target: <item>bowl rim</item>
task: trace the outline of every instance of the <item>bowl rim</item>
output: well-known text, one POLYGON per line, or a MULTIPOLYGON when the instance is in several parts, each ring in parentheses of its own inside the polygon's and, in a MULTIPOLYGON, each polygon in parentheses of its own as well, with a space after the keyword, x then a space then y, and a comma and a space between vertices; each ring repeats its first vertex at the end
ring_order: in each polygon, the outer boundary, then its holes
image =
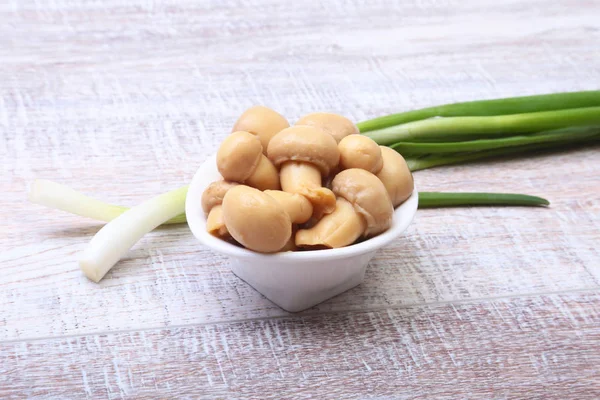
POLYGON ((388 244, 399 236, 410 225, 416 213, 418 204, 418 193, 416 186, 411 196, 403 203, 394 210, 392 226, 386 231, 370 239, 345 247, 333 249, 273 253, 269 254, 255 252, 224 241, 208 233, 205 228, 206 218, 201 205, 200 198, 207 185, 220 178, 216 165, 216 154, 208 157, 200 166, 194 175, 188 189, 185 206, 187 222, 194 236, 204 245, 216 252, 232 257, 257 260, 262 258, 285 263, 292 263, 300 261, 322 261, 330 259, 336 259, 354 256, 374 251, 388 244), (210 174, 212 178, 207 178, 206 174, 210 174))

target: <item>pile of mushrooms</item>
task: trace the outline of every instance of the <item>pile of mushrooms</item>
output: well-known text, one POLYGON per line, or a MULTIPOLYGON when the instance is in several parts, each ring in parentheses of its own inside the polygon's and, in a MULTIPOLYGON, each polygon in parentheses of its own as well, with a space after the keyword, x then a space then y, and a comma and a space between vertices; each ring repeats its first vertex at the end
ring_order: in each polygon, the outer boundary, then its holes
POLYGON ((230 135, 222 143, 217 154, 217 168, 224 179, 210 184, 202 194, 202 207, 207 216, 206 230, 212 235, 261 253, 338 248, 375 236, 387 230, 392 222, 393 210, 412 194, 414 185, 412 175, 403 157, 391 148, 377 145, 371 138, 360 135, 356 126, 344 116, 327 113, 311 113, 301 118, 292 127, 282 115, 267 107, 257 106, 246 110, 235 124, 230 135))

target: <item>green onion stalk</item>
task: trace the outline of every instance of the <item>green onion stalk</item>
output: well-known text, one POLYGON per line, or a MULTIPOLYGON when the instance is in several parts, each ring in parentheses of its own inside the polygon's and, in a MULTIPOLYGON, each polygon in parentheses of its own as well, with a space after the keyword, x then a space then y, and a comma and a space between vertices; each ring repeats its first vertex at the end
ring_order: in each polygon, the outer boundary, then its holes
POLYGON ((546 150, 560 149, 573 145, 596 144, 600 142, 600 91, 583 91, 478 101, 450 104, 399 113, 364 121, 357 124, 361 133, 384 145, 391 147, 403 155, 412 171, 503 156, 546 150))
MULTIPOLYGON (((598 143, 600 139, 600 91, 585 91, 467 102, 450 104, 393 114, 357 123, 360 132, 381 145, 389 146, 404 156, 411 171, 502 156, 563 148, 574 145, 598 143)), ((80 267, 91 280, 98 282, 111 267, 144 235, 160 225, 186 222, 184 210, 187 186, 158 196, 132 208, 109 204, 87 196, 63 185, 45 180, 37 180, 32 184, 29 201, 107 223, 94 237, 80 259, 80 267)), ((419 208, 470 206, 546 206, 550 203, 544 198, 520 194, 496 193, 471 193, 419 192, 419 208)))

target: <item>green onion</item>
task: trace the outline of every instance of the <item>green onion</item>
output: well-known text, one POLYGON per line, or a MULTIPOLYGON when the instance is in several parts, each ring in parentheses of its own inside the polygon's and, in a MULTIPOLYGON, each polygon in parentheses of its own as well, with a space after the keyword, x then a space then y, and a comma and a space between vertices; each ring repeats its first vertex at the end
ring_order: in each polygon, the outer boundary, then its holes
POLYGON ((520 194, 498 193, 452 193, 430 192, 419 192, 419 208, 456 207, 489 205, 498 206, 545 206, 549 205, 549 201, 540 197, 520 194))
POLYGON ((466 139, 475 139, 485 137, 501 137, 527 133, 531 133, 567 127, 600 124, 600 107, 590 107, 573 109, 495 116, 471 116, 428 119, 368 132, 364 134, 382 145, 390 145, 400 141, 460 141, 466 139))
POLYGON ((477 151, 544 143, 571 143, 596 136, 600 137, 600 125, 591 127, 571 127, 524 136, 514 136, 505 138, 493 139, 487 139, 459 142, 439 142, 435 143, 401 142, 395 143, 390 146, 404 156, 407 157, 419 155, 456 153, 477 151))
POLYGON ((490 116, 536 112, 600 106, 600 91, 584 91, 517 97, 456 103, 437 106, 389 115, 368 120, 357 124, 360 131, 365 132, 376 130, 420 120, 437 117, 482 116, 490 116))
MULTIPOLYGON (((558 148, 555 143, 546 143, 544 144, 538 144, 494 149, 469 153, 464 153, 441 155, 434 155, 416 158, 407 157, 406 160, 410 170, 413 172, 440 166, 464 163, 477 160, 495 158, 499 157, 543 150, 550 150, 558 148)), ((589 138, 587 137, 575 137, 567 143, 561 143, 560 150, 575 145, 597 143, 600 138, 596 137, 589 138)))
MULTIPOLYGON (((33 203, 60 210, 91 219, 108 222, 116 218, 130 208, 106 203, 83 194, 67 186, 48 180, 39 179, 34 181, 30 189, 29 196, 29 200, 33 203)), ((181 214, 165 222, 165 224, 174 224, 186 222, 185 214, 181 214)))
POLYGON ((188 188, 184 187, 159 195, 128 210, 117 217, 100 229, 92 239, 79 261, 80 268, 89 279, 98 282, 129 250, 137 242, 147 233, 174 217, 184 212, 185 208, 185 201, 188 188))

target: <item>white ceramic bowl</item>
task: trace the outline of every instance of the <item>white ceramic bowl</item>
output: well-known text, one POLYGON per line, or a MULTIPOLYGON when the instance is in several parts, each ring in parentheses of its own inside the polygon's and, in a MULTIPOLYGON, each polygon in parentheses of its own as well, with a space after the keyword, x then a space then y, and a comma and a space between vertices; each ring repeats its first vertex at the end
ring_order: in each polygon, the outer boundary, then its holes
POLYGON ((201 205, 201 197, 204 190, 212 181, 223 179, 216 168, 216 156, 210 156, 200 167, 193 178, 186 198, 186 213, 189 226, 195 237, 204 245, 214 251, 228 256, 233 273, 246 282, 284 310, 295 312, 309 308, 343 292, 363 282, 366 267, 378 249, 386 245, 398 237, 410 224, 416 212, 418 203, 418 194, 416 190, 406 202, 395 209, 392 227, 378 236, 354 245, 337 249, 261 254, 234 245, 221 240, 206 232, 206 218, 201 205))

